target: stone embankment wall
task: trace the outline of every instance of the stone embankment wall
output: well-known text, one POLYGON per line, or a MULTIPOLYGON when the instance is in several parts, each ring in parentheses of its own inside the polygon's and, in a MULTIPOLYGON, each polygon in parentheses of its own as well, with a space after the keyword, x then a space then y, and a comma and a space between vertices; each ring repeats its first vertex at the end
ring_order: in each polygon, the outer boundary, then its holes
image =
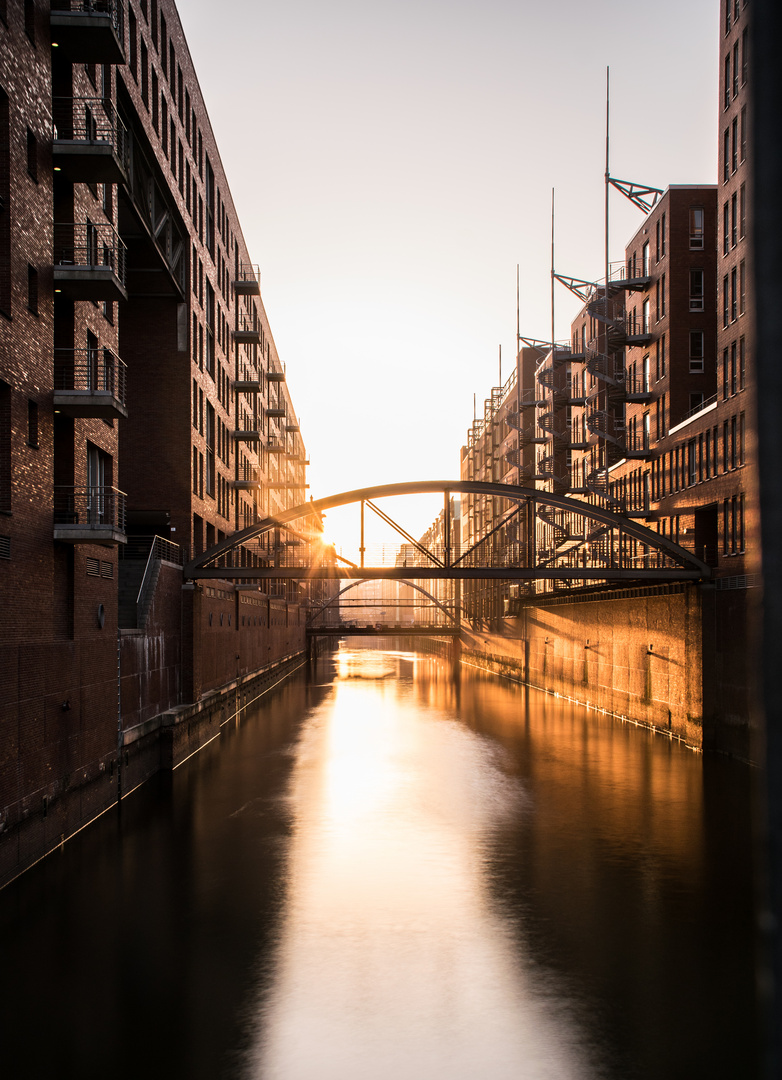
POLYGON ((564 597, 524 608, 518 617, 505 620, 502 634, 465 629, 463 636, 463 661, 516 677, 529 684, 675 736, 694 748, 703 748, 703 667, 701 599, 697 589, 683 586, 664 590, 636 590, 633 595, 604 594, 587 598, 564 597))
POLYGON ((14 724, 19 733, 13 751, 0 760, 0 888, 115 804, 119 793, 126 795, 159 770, 172 769, 216 737, 226 724, 306 661, 304 611, 298 606, 217 583, 208 587, 183 585, 181 567, 163 562, 144 628, 107 635, 95 617, 95 603, 88 613, 94 622, 89 643, 69 640, 0 649, 0 688, 5 694, 0 720, 14 724), (38 768, 34 784, 23 772, 38 768))
POLYGON ((698 750, 716 750, 748 761, 757 760, 752 709, 752 649, 748 634, 753 598, 751 590, 729 592, 691 584, 612 592, 583 597, 560 597, 525 607, 518 617, 503 620, 500 630, 463 629, 461 660, 659 731, 698 750))

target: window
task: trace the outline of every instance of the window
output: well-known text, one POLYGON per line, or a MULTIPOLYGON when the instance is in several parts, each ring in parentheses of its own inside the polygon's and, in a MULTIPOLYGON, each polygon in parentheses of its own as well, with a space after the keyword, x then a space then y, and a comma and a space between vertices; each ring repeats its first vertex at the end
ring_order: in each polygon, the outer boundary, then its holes
POLYGON ((193 396, 192 403, 192 425, 196 430, 198 427, 198 386, 196 380, 193 378, 192 383, 193 396))
POLYGON ((729 377, 729 370, 728 349, 724 349, 723 352, 722 362, 723 366, 723 400, 727 400, 729 393, 730 380, 729 377))
POLYGON ((690 330, 689 337, 689 370, 692 372, 702 372, 704 369, 704 334, 702 330, 690 330))
POLYGON ((723 279, 723 327, 727 327, 729 324, 729 280, 727 274, 723 279))
POLYGON ((207 156, 206 161, 206 180, 205 184, 206 218, 206 247, 214 258, 214 243, 215 239, 214 216, 214 174, 207 156))
POLYGON ((206 447, 206 495, 213 498, 215 494, 215 409, 208 401, 206 404, 206 431, 205 435, 206 447))
MULTIPOLYGON (((741 110, 740 118, 741 122, 740 131, 740 159, 742 163, 746 160, 747 146, 747 120, 746 105, 741 110)), ((737 121, 734 119, 733 123, 734 145, 734 161, 735 163, 735 138, 737 121)), ((734 162, 734 171, 736 166, 734 162)))
POLYGON ((746 277, 745 262, 743 259, 739 266, 739 315, 745 315, 746 293, 746 277))
POLYGON ((142 100, 147 108, 149 107, 149 92, 148 69, 148 51, 146 45, 142 37, 140 44, 141 85, 141 94, 142 100))
POLYGON ((739 386, 740 390, 745 390, 745 340, 742 336, 739 341, 739 386))
POLYGON ((738 299, 737 276, 737 270, 735 267, 731 270, 730 279, 731 292, 730 303, 730 321, 733 322, 738 316, 738 299))
POLYGON ((157 134, 159 131, 159 96, 158 77, 154 67, 151 70, 151 116, 153 128, 157 134))
POLYGON ((206 322, 207 326, 206 347, 206 371, 214 378, 215 334, 215 293, 211 284, 207 279, 206 284, 206 322))
POLYGON ((650 246, 648 241, 644 243, 642 251, 642 273, 644 277, 648 277, 650 274, 650 246))
POLYGON ((688 441, 687 450, 687 459, 686 463, 687 471, 687 486, 693 486, 697 481, 697 467, 696 440, 693 439, 688 441))
POLYGON ((28 399, 28 427, 27 442, 30 447, 35 448, 39 447, 38 409, 38 404, 34 401, 28 399))
POLYGON ((730 350, 730 389, 731 395, 736 394, 738 381, 737 364, 737 347, 736 342, 733 342, 730 350))
POLYGON ((666 253, 666 212, 661 213, 661 233, 660 237, 661 249, 661 257, 664 257, 666 253))
POLYGON ((701 269, 691 269, 689 273, 689 279, 690 283, 689 292, 689 307, 690 311, 704 311, 704 271, 701 269))
POLYGON ((661 278, 660 295, 660 306, 661 304, 660 316, 665 318, 666 312, 666 276, 664 273, 661 278))
POLYGON ((28 264, 28 298, 27 305, 29 310, 36 315, 38 314, 38 301, 39 297, 38 278, 38 273, 37 269, 28 264))
POLYGON ((729 239, 730 235, 729 216, 729 209, 730 203, 726 201, 723 207, 723 254, 726 255, 729 253, 729 239))
POLYGON ((689 245, 691 250, 702 250, 704 246, 704 212, 703 208, 697 207, 691 207, 689 214, 689 245))
POLYGON ((745 463, 745 415, 742 411, 739 416, 738 445, 737 453, 738 455, 738 465, 742 467, 745 463))
POLYGON ((168 159, 168 107, 166 98, 163 93, 161 96, 161 139, 163 154, 168 159))
POLYGON ((132 75, 135 81, 138 81, 138 66, 137 43, 137 22, 134 10, 129 5, 128 12, 129 55, 129 64, 132 75))
POLYGON ((735 248, 738 240, 738 196, 736 192, 734 192, 731 199, 731 246, 735 248))
MULTIPOLYGON (((648 335, 650 332, 650 301, 647 297, 643 302, 642 307, 642 322, 641 331, 644 335, 648 335)), ((663 309, 664 307, 664 297, 663 299, 663 309)), ((664 286, 664 279, 663 281, 663 288, 664 286)))
POLYGON ((731 127, 731 172, 735 173, 738 167, 738 118, 734 118, 731 127))
POLYGON ((733 53, 733 77, 732 88, 733 98, 737 98, 739 91, 739 43, 738 41, 734 44, 733 53))
POLYGON ((746 223, 746 191, 745 184, 742 184, 740 188, 739 199, 739 237, 743 239, 745 235, 746 223))
POLYGON ((31 43, 35 46, 35 4, 34 0, 24 0, 24 25, 25 31, 31 43))
POLYGON ((0 513, 11 513, 12 480, 11 427, 11 387, 0 380, 0 513))
POLYGON ((725 57, 724 64, 724 89, 723 106, 725 110, 729 110, 731 98, 731 62, 730 53, 728 52, 725 57))
POLYGON ((726 128, 723 137, 723 182, 727 183, 730 176, 730 128, 726 128))
POLYGON ((31 130, 27 127, 27 171, 31 178, 37 183, 38 179, 38 152, 37 139, 31 130))
POLYGON ((732 12, 730 0, 727 0, 726 6, 725 27, 725 35, 729 34, 731 28, 732 22, 731 18, 732 12))
POLYGON ((665 377, 666 373, 666 337, 664 333, 660 340, 660 378, 665 377))
POLYGON ((742 85, 746 84, 748 71, 748 55, 749 49, 748 30, 746 26, 742 32, 741 46, 742 44, 741 77, 742 85))
POLYGON ((655 261, 659 263, 660 255, 660 221, 658 220, 655 227, 655 261))

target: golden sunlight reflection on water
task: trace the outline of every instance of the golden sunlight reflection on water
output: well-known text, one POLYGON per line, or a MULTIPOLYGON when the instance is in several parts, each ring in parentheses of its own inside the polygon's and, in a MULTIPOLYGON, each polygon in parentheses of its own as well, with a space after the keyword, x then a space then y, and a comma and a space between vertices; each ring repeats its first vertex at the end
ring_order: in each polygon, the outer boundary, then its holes
POLYGON ((528 799, 521 781, 503 771, 503 749, 460 723, 447 707, 423 710, 410 683, 383 677, 387 667, 395 672, 402 658, 389 653, 341 654, 334 689, 312 713, 299 741, 289 794, 292 834, 288 861, 286 914, 280 935, 273 986, 257 1016, 246 1074, 248 1080, 374 1080, 475 1077, 583 1080, 593 1074, 578 1030, 543 975, 526 962, 507 918, 499 909, 487 882, 487 845, 502 822, 524 813, 528 799))

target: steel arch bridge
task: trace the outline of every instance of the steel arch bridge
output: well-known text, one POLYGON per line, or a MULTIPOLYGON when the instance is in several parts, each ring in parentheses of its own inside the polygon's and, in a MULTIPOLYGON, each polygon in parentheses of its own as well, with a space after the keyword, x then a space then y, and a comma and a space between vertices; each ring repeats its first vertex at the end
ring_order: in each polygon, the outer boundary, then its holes
POLYGON ((239 579, 246 582, 271 580, 386 579, 392 580, 417 579, 588 582, 642 582, 646 584, 709 579, 712 569, 686 549, 629 517, 582 500, 533 488, 479 481, 417 481, 356 489, 302 504, 236 532, 189 562, 184 569, 185 579, 239 579), (375 504, 377 500, 393 497, 442 494, 444 507, 442 540, 437 547, 427 548, 375 504), (360 564, 339 557, 318 538, 318 524, 324 511, 353 504, 360 505, 360 564), (396 530, 413 556, 413 564, 365 566, 364 520, 367 508, 396 530), (450 498, 456 494, 469 497, 472 506, 492 506, 491 524, 481 531, 479 538, 464 551, 451 529, 450 498), (257 565, 240 565, 240 553, 253 544, 257 551, 257 565), (283 533, 293 539, 281 541, 283 533))

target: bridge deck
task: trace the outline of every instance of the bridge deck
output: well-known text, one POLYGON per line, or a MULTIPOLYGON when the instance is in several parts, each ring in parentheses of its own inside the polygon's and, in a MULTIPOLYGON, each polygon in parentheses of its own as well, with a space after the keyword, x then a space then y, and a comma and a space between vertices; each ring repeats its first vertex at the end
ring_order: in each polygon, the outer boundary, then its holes
POLYGON ((408 624, 388 625, 378 626, 360 626, 356 627, 338 626, 307 626, 306 631, 308 636, 349 637, 354 636, 393 637, 426 636, 451 637, 459 635, 460 631, 458 627, 438 626, 412 626, 408 624))

